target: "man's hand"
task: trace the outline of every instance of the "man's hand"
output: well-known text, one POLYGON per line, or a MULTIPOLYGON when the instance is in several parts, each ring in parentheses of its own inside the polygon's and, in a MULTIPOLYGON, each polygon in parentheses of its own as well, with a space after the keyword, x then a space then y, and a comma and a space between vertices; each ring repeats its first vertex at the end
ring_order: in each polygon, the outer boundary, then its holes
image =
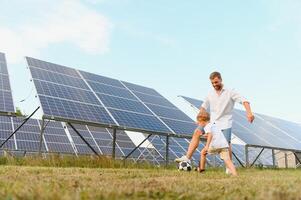
POLYGON ((254 121, 255 117, 252 113, 247 113, 247 118, 248 122, 252 123, 254 121))

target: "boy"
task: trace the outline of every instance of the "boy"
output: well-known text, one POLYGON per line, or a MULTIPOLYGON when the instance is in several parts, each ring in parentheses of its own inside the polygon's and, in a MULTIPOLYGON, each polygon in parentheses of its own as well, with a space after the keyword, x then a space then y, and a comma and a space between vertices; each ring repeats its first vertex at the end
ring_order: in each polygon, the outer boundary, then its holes
POLYGON ((202 127, 204 127, 205 136, 207 139, 206 145, 201 152, 201 157, 199 169, 198 169, 201 173, 205 171, 206 157, 207 153, 212 154, 219 154, 222 160, 224 161, 225 165, 233 176, 237 176, 237 172, 234 165, 231 160, 229 154, 229 145, 222 132, 215 124, 216 123, 210 123, 210 116, 209 114, 205 112, 198 115, 197 118, 198 124, 202 127))

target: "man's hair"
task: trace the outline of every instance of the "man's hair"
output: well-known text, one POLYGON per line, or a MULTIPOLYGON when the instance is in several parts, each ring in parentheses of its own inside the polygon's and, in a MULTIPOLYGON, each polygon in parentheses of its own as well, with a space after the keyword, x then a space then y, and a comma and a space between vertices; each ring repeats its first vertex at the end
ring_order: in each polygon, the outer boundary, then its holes
POLYGON ((205 112, 201 112, 203 113, 198 114, 197 119, 197 121, 202 121, 206 122, 210 121, 210 117, 209 113, 205 112))
POLYGON ((217 77, 220 79, 222 79, 220 72, 214 71, 216 72, 213 72, 211 73, 209 78, 211 79, 209 80, 212 80, 217 77))

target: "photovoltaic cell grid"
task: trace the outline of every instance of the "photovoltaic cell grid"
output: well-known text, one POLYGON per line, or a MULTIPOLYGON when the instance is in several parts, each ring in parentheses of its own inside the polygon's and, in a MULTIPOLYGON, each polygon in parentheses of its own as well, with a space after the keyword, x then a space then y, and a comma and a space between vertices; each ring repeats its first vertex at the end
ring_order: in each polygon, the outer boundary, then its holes
POLYGON ((88 87, 84 81, 77 72, 76 70, 69 68, 46 62, 30 58, 26 58, 32 75, 33 80, 37 90, 44 115, 49 118, 54 117, 73 120, 79 120, 94 123, 116 125, 105 109, 97 99, 93 93, 88 87))
MULTIPOLYGON (((251 125, 246 119, 245 114, 242 110, 234 109, 233 116, 233 125, 232 130, 234 134, 247 144, 251 145, 255 145, 286 149, 299 150, 301 149, 301 145, 300 141, 301 137, 301 129, 299 125, 294 123, 269 117, 262 115, 256 114, 256 119, 251 125)), ((201 101, 194 99, 185 97, 181 97, 197 108, 199 108, 201 101)))
POLYGON ((86 123, 94 123, 104 125, 114 125, 129 130, 158 132, 165 133, 192 134, 196 126, 193 121, 156 91, 153 89, 121 81, 82 71, 78 71, 74 69, 27 57, 27 61, 34 81, 43 110, 45 116, 51 118, 64 121, 74 120, 86 123))
MULTIPOLYGON (((39 151, 40 141, 40 127, 37 119, 30 119, 29 120, 15 135, 16 138, 17 150, 24 151, 37 152, 39 151)), ((13 124, 15 129, 19 127, 22 123, 24 119, 25 118, 15 118, 14 116, 13 120, 13 124)), ((45 152, 46 150, 44 140, 42 143, 42 151, 45 152)))
POLYGON ((11 88, 9 78, 7 67, 7 63, 5 57, 6 56, 2 53, 0 53, 0 111, 5 112, 15 112, 12 96, 11 88))
MULTIPOLYGON (((67 135, 61 122, 56 122, 50 121, 47 125, 47 126, 44 132, 44 138, 47 145, 48 152, 54 153, 58 153, 73 154, 75 153, 73 148, 67 135)), ((39 119, 40 127, 42 126, 42 121, 40 120, 39 119)))
MULTIPOLYGON (((13 131, 12 122, 10 117, 2 116, 0 116, 0 143, 2 144, 10 135, 13 131)), ((13 136, 3 147, 3 149, 14 150, 16 149, 15 142, 15 140, 13 136)))

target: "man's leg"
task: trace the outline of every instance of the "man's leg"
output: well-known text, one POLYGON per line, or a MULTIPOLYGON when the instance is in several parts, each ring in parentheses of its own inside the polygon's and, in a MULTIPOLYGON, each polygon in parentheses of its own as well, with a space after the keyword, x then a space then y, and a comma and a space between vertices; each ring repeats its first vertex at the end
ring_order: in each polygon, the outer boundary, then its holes
POLYGON ((226 166, 229 170, 230 172, 233 176, 237 176, 238 175, 235 167, 233 163, 229 158, 228 160, 224 160, 224 162, 226 166))
POLYGON ((222 130, 223 133, 225 137, 229 144, 229 157, 231 160, 232 162, 232 148, 231 141, 232 133, 232 129, 230 128, 228 129, 222 130))

